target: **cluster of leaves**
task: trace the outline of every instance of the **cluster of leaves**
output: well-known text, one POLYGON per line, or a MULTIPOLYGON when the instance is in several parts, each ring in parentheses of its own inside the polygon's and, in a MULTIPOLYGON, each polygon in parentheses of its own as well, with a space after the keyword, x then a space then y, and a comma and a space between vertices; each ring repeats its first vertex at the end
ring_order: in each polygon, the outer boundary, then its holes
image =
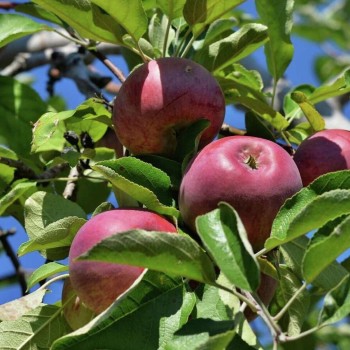
MULTIPOLYGON (((196 219, 200 243, 185 233, 177 235, 165 235, 137 230, 113 236, 105 241, 114 253, 103 244, 96 246, 83 258, 143 266, 149 269, 131 289, 105 312, 81 329, 71 332, 62 315, 62 305, 47 305, 42 303, 49 282, 27 296, 0 307, 0 348, 77 349, 113 348, 130 349, 252 349, 261 348, 259 340, 242 313, 242 300, 251 304, 245 295, 251 296, 276 342, 287 348, 288 343, 343 319, 350 311, 349 259, 339 263, 336 259, 349 249, 350 174, 344 171, 323 176, 288 200, 278 213, 264 251, 254 254, 235 210, 223 202, 213 211, 196 219), (261 271, 278 280, 278 289, 268 311, 256 295, 261 271), (201 283, 194 292, 189 285, 190 279, 201 283), (305 236, 313 230, 314 236, 305 236)), ((332 82, 318 87, 306 86, 294 88, 285 96, 282 110, 275 110, 273 104, 277 84, 293 58, 293 47, 291 40, 293 9, 305 8, 305 2, 288 0, 255 0, 259 19, 247 18, 238 7, 244 0, 108 1, 96 0, 71 2, 36 0, 16 7, 21 14, 0 14, 0 46, 41 30, 55 30, 55 25, 65 28, 73 41, 89 50, 96 51, 101 41, 121 46, 124 57, 131 69, 141 62, 164 56, 188 57, 200 63, 214 75, 222 87, 228 105, 235 104, 246 108, 246 134, 297 145, 309 135, 324 128, 324 121, 314 104, 350 92, 349 72, 345 72, 332 82), (272 95, 265 92, 260 72, 244 67, 242 60, 264 45, 267 65, 274 82, 272 95)), ((75 109, 59 111, 39 97, 34 90, 12 78, 0 77, 0 108, 2 119, 0 133, 0 216, 14 216, 25 228, 29 239, 19 247, 19 256, 36 250, 50 261, 34 272, 28 280, 28 288, 69 269, 65 262, 73 237, 89 216, 111 208, 106 199, 112 189, 121 206, 140 205, 173 219, 182 228, 177 202, 177 193, 185 165, 196 150, 197 137, 207 124, 201 122, 184 131, 175 160, 153 155, 136 157, 127 156, 116 159, 113 149, 97 146, 111 124, 111 112, 105 101, 95 98, 87 100, 75 109), (64 136, 69 132, 78 135, 78 144, 71 145, 64 136), (96 146, 86 145, 80 136, 88 132, 96 146), (74 185, 75 197, 66 194, 67 182, 74 185), (72 169, 77 171, 72 179, 72 169)), ((305 29, 298 23, 295 30, 304 36, 316 34, 305 29)))

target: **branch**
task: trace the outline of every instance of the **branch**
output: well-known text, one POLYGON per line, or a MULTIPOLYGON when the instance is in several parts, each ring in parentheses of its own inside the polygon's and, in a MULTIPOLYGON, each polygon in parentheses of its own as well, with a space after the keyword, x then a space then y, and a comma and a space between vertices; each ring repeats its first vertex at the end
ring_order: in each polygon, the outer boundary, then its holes
POLYGON ((13 266, 14 266, 17 278, 21 287, 22 295, 26 295, 28 293, 27 290, 27 284, 25 276, 25 273, 20 264, 19 260, 17 256, 13 250, 7 239, 8 237, 9 236, 15 234, 16 231, 12 229, 10 230, 5 231, 1 229, 0 230, 0 242, 1 242, 6 253, 10 259, 13 266))
POLYGON ((81 172, 80 168, 77 164, 77 166, 73 167, 70 172, 69 175, 70 180, 68 180, 64 190, 63 192, 63 196, 66 200, 67 199, 74 201, 76 199, 77 185, 77 181, 76 181, 79 177, 81 172))

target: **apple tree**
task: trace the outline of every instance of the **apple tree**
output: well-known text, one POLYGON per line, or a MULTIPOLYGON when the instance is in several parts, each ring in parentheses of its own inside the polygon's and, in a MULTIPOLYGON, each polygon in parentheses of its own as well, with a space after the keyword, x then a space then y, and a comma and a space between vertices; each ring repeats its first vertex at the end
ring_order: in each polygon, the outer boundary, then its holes
POLYGON ((1 246, 16 269, 15 279, 3 278, 4 283, 18 283, 24 295, 0 306, 0 349, 170 349, 311 349, 330 344, 349 349, 350 265, 348 255, 350 244, 350 130, 345 114, 350 90, 349 65, 350 1, 304 0, 150 0, 112 1, 92 0, 60 1, 33 0, 28 2, 0 2, 0 216, 15 218, 26 232, 26 238, 15 252, 9 241, 12 230, 0 229, 1 246), (293 59, 293 38, 300 36, 323 47, 324 53, 313 63, 320 85, 293 85, 286 77, 286 71, 293 59), (71 79, 84 99, 70 110, 54 91, 62 79, 71 79), (47 99, 40 96, 22 74, 40 66, 47 66, 47 99), (43 258, 43 264, 29 274, 21 263, 21 257, 34 252, 43 258), (60 286, 59 302, 49 304, 44 299, 54 283, 60 286), (265 62, 256 62, 254 52, 264 49, 265 62), (256 16, 245 12, 246 2, 255 5, 256 16), (123 73, 117 63, 122 61, 128 66, 128 73, 123 73), (96 70, 96 61, 105 69, 96 70), (238 128, 234 119, 242 119, 238 128))

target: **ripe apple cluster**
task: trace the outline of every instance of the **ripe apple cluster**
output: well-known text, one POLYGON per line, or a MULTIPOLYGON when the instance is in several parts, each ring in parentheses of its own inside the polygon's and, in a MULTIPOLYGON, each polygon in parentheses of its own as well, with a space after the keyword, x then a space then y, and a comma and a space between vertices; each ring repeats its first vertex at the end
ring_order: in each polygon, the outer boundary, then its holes
MULTIPOLYGON (((293 158, 278 144, 262 138, 247 136, 231 136, 215 140, 224 120, 225 100, 219 84, 207 70, 191 60, 179 58, 164 58, 151 61, 135 69, 124 82, 114 102, 113 117, 117 139, 121 142, 118 148, 120 154, 122 145, 135 155, 146 154, 155 154, 172 157, 177 147, 177 135, 182 130, 200 119, 210 120, 210 125, 200 137, 198 153, 188 165, 184 173, 179 191, 178 203, 184 225, 196 233, 196 217, 217 208, 219 202, 223 201, 233 206, 241 218, 254 251, 260 250, 269 236, 274 218, 285 200, 325 172, 349 168, 350 158, 350 132, 342 130, 326 130, 311 137, 300 145, 293 158)), ((74 307, 81 305, 85 318, 90 316, 85 307, 97 314, 103 311, 131 286, 143 271, 143 267, 75 260, 101 240, 113 234, 134 229, 177 233, 176 227, 160 215, 145 209, 120 208, 101 213, 93 217, 79 230, 72 243, 69 255, 70 283, 78 298, 74 307)), ((263 273, 258 293, 263 302, 268 304, 275 292, 277 281, 263 273)), ((255 316, 247 312, 247 317, 250 321, 255 316)))

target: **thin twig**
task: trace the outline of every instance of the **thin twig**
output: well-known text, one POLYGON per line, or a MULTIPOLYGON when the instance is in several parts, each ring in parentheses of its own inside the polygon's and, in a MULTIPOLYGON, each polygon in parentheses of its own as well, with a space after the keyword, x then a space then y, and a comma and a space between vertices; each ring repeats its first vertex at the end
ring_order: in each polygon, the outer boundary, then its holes
POLYGON ((75 181, 79 178, 80 174, 80 167, 78 166, 76 166, 72 168, 68 176, 70 180, 68 180, 64 190, 63 193, 63 197, 66 199, 72 200, 74 201, 76 196, 77 188, 77 181, 75 181))
POLYGON ((236 128, 226 123, 224 123, 221 128, 220 130, 220 134, 224 136, 245 135, 246 133, 246 131, 241 129, 236 128))
POLYGON ((14 229, 4 231, 4 230, 0 229, 0 242, 1 242, 6 253, 15 269, 16 274, 21 288, 22 295, 26 295, 28 293, 27 290, 27 284, 24 271, 22 268, 18 258, 8 241, 8 236, 11 235, 15 234, 16 230, 12 230, 14 229))
POLYGON ((105 65, 119 80, 122 84, 126 79, 124 75, 121 70, 112 63, 104 54, 99 51, 91 49, 88 51, 93 55, 105 65))
POLYGON ((284 306, 273 318, 276 321, 280 320, 287 311, 288 309, 291 305, 304 290, 306 289, 307 285, 308 284, 304 283, 302 285, 294 294, 288 301, 284 306))

